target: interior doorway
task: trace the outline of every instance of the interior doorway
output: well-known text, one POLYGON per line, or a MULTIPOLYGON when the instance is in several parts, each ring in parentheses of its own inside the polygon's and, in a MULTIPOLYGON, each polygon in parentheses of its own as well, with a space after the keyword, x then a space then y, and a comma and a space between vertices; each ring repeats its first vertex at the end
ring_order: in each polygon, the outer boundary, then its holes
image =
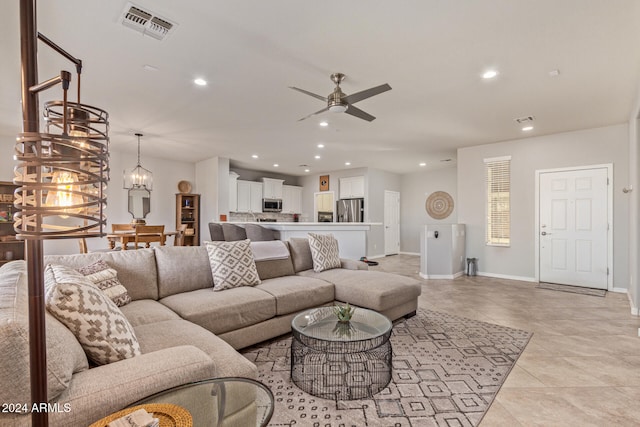
POLYGON ((612 197, 611 190, 612 165, 598 165, 582 167, 536 171, 537 208, 536 213, 536 236, 538 276, 539 281, 601 289, 612 289, 612 197))
POLYGON ((400 249, 400 192, 385 190, 384 197, 384 241, 385 255, 389 255, 398 254, 400 249))

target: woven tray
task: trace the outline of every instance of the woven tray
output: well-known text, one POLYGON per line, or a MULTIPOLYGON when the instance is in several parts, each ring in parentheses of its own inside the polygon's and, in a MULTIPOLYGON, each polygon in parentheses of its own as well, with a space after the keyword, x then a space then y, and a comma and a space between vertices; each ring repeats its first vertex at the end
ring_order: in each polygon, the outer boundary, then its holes
POLYGON ((139 409, 144 409, 148 412, 153 414, 154 417, 159 419, 160 423, 159 422, 160 427, 192 427, 193 423, 192 418, 189 412, 181 406, 170 404, 144 404, 122 410, 106 417, 90 425, 90 427, 107 427, 108 423, 126 415, 139 409))

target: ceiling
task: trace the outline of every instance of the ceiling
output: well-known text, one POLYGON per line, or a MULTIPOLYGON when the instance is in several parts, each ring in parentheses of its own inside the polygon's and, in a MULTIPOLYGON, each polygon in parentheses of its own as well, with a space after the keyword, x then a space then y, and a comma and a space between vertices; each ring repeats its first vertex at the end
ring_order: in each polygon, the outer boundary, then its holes
MULTIPOLYGON (((640 78, 640 3, 636 0, 469 0, 465 1, 407 0, 397 3, 374 0, 273 0, 269 1, 137 0, 133 3, 179 25, 163 42, 120 25, 125 0, 42 0, 38 2, 38 30, 84 62, 82 101, 106 109, 110 114, 112 149, 136 153, 135 131, 143 131, 142 148, 143 155, 194 162, 215 156, 229 157, 235 166, 292 175, 305 175, 302 164, 307 164, 311 174, 365 166, 403 174, 455 163, 456 148, 627 122, 637 95, 640 78), (335 71, 348 75, 341 88, 348 94, 386 83, 394 89, 356 104, 378 118, 371 123, 345 114, 327 112, 303 121, 297 120, 324 107, 323 102, 287 88, 291 85, 327 96, 335 87, 328 77, 335 71), (514 118, 534 115, 534 130, 524 133, 514 118), (498 77, 487 81, 480 77, 488 69, 498 70, 498 77), (198 87, 192 83, 197 76, 208 80, 208 86, 198 87), (330 124, 325 128, 318 125, 324 119, 330 124)), ((2 1, 0 32, 2 59, 0 63, 0 135, 14 135, 20 131, 19 0, 2 1)), ((39 48, 39 80, 44 81, 65 69, 73 71, 72 65, 40 43, 39 48)), ((61 89, 51 88, 40 96, 41 102, 61 96, 61 89)))

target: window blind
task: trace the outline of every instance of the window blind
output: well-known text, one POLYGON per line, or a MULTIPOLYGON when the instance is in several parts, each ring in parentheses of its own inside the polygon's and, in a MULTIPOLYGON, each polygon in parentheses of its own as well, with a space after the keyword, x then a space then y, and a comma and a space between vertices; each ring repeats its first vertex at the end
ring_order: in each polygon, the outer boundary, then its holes
POLYGON ((493 246, 510 246, 510 168, 511 156, 484 159, 485 167, 486 203, 487 220, 486 225, 486 244, 493 246))

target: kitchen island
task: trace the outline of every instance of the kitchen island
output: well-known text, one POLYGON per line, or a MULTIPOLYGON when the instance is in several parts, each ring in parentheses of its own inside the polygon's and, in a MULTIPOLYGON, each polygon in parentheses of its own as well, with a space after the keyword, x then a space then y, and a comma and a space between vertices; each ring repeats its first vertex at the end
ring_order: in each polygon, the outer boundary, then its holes
POLYGON ((308 237, 308 233, 325 234, 333 234, 338 241, 340 258, 353 259, 358 260, 367 254, 367 233, 372 227, 381 223, 356 223, 334 222, 233 222, 233 224, 242 226, 245 224, 256 224, 279 232, 281 240, 287 240, 292 237, 308 237))

